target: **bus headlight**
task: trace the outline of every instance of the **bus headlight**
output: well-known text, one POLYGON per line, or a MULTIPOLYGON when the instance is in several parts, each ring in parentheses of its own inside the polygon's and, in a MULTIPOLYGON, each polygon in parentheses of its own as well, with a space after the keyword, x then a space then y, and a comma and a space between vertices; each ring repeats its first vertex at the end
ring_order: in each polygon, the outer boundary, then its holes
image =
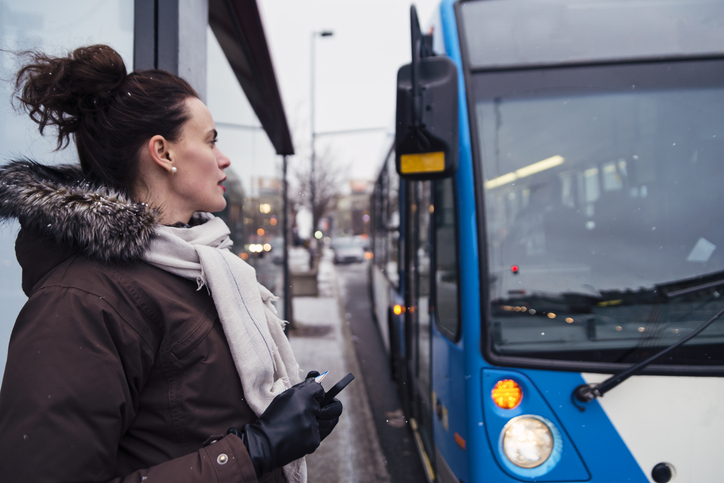
POLYGON ((503 450, 507 458, 515 465, 522 468, 535 468, 544 463, 552 453, 554 445, 554 437, 548 425, 540 419, 534 416, 520 416, 510 420, 502 430, 502 442, 503 450))

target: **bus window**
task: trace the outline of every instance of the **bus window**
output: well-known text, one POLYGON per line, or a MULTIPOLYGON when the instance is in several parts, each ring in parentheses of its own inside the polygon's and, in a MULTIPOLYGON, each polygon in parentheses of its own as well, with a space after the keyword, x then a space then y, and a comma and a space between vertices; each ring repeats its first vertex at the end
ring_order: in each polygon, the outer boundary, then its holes
POLYGON ((409 371, 414 381, 411 394, 413 406, 412 413, 417 423, 419 433, 422 439, 425 450, 428 455, 432 455, 432 421, 431 380, 430 376, 431 364, 430 285, 431 243, 431 221, 433 209, 431 193, 432 185, 430 181, 406 183, 407 196, 409 201, 406 224, 407 231, 411 236, 405 240, 408 252, 409 264, 406 271, 406 289, 409 293, 407 302, 410 309, 406 314, 406 323, 409 335, 410 351, 408 357, 409 371))
POLYGON ((447 337, 456 341, 459 335, 458 296, 457 241, 452 177, 435 182, 434 222, 435 236, 435 310, 436 324, 439 330, 447 337))
MULTIPOLYGON (((652 348, 667 346, 723 306, 717 285, 724 277, 724 215, 721 209, 724 141, 724 68, 712 60, 660 64, 635 64, 612 67, 575 67, 544 71, 490 72, 475 74, 477 127, 485 201, 489 275, 491 349, 498 355, 587 362, 637 362, 652 348), (672 300, 665 295, 690 286, 712 286, 672 300)), ((724 362, 724 319, 720 319, 694 340, 678 349, 663 364, 711 364, 724 362)))
POLYGON ((392 150, 386 159, 376 182, 371 200, 373 233, 372 234, 372 250, 374 254, 373 262, 385 276, 393 287, 398 287, 400 273, 400 201, 399 197, 400 187, 400 180, 395 168, 394 151, 392 150))
POLYGON ((429 391, 430 353, 430 281, 431 243, 430 237, 431 233, 431 220, 434 209, 431 198, 431 181, 427 181, 414 184, 417 191, 417 219, 415 225, 417 242, 415 248, 415 269, 414 274, 417 278, 415 285, 416 289, 415 300, 417 323, 418 355, 418 377, 422 386, 429 391))
POLYGON ((373 197, 373 225, 374 229, 373 238, 373 252, 375 255, 373 261, 384 273, 387 259, 387 193, 388 185, 387 170, 382 170, 375 186, 373 197))
POLYGON ((394 154, 388 159, 387 166, 387 189, 385 193, 386 198, 385 202, 387 210, 386 215, 386 226, 387 230, 386 245, 386 252, 387 256, 385 269, 389 280, 396 287, 399 282, 399 267, 400 253, 399 226, 400 222, 399 205, 399 194, 400 180, 395 167, 394 154))

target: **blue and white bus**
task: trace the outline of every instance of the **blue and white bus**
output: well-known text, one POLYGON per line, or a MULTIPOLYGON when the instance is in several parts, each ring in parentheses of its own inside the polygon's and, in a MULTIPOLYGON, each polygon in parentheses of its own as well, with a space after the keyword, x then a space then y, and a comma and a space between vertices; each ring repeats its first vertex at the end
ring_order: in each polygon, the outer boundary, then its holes
POLYGON ((429 30, 420 31, 412 8, 413 62, 398 73, 397 139, 382 167, 372 200, 374 261, 371 279, 376 316, 431 482, 724 482, 718 463, 724 431, 724 304, 724 3, 719 0, 491 0, 463 1, 443 0, 429 30))

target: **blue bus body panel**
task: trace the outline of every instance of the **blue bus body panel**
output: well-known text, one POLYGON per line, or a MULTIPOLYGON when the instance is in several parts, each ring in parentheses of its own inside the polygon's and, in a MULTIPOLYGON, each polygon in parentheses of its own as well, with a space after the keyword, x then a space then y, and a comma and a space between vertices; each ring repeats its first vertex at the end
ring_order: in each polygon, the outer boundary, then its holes
POLYGON ((463 374, 465 369, 461 345, 453 343, 433 327, 432 340, 433 354, 432 376, 434 397, 433 408, 438 400, 441 405, 438 415, 433 417, 434 439, 440 454, 444 456, 446 463, 461 481, 470 481, 468 474, 467 460, 470 446, 465 449, 455 440, 455 432, 467 443, 467 410, 465 396, 465 379, 459 376, 463 374))
MULTIPOLYGON (((601 482, 649 482, 647 478, 599 403, 595 400, 584 405, 585 411, 580 411, 572 402, 572 392, 578 385, 586 383, 580 373, 534 370, 518 370, 529 377, 540 390, 548 405, 553 409, 567 433, 574 442, 577 449, 594 478, 590 481, 601 482)), ((632 406, 636 405, 634 400, 632 406)))
POLYGON ((545 401, 540 391, 532 381, 521 372, 509 370, 483 369, 482 374, 482 393, 486 396, 482 403, 489 445, 502 469, 511 476, 526 481, 586 481, 590 479, 590 475, 570 438, 550 406, 545 401), (550 427, 554 437, 554 446, 552 454, 542 465, 535 468, 520 468, 512 464, 503 454, 501 437, 505 425, 513 418, 525 415, 534 415, 543 419, 550 427), (492 403, 490 396, 496 382, 510 378, 518 383, 522 390, 523 398, 517 407, 510 409, 503 409, 492 403))
MULTIPOLYGON (((477 230, 475 203, 469 202, 475 199, 465 84, 462 69, 460 49, 452 0, 444 0, 440 6, 440 18, 446 53, 458 67, 459 131, 459 164, 455 179, 458 214, 458 257, 466 262, 460 264, 459 282, 461 289, 461 306, 459 312, 462 321, 461 342, 458 346, 451 347, 448 362, 451 366, 448 370, 449 379, 433 379, 433 388, 437 391, 437 387, 447 382, 451 392, 464 388, 464 393, 454 392, 456 398, 450 401, 451 413, 465 414, 462 426, 450 426, 450 433, 458 432, 465 442, 467 457, 464 467, 460 467, 460 458, 451 458, 448 463, 459 479, 465 481, 479 481, 479 467, 489 467, 492 462, 489 456, 476 454, 471 458, 470 452, 476 448, 483 448, 487 445, 482 416, 480 385, 478 378, 482 361, 480 355, 480 306, 477 296, 480 292, 477 230), (460 372, 449 372, 454 367, 458 367, 460 372), (478 321, 478 323, 467 323, 463 321, 478 321), (476 294, 473 298, 464 294, 476 294)), ((433 344, 452 344, 437 332, 433 338, 433 344)))
POLYGON ((446 53, 458 65, 459 103, 459 167, 455 176, 458 223, 458 249, 461 262, 459 278, 461 297, 460 317, 463 322, 461 340, 456 344, 445 337, 432 325, 433 356, 432 383, 435 395, 447 412, 447 428, 442 417, 434 417, 434 443, 458 479, 467 482, 544 481, 645 482, 649 481, 597 401, 587 404, 585 412, 581 412, 570 400, 573 389, 584 382, 582 376, 578 373, 517 369, 509 370, 493 367, 483 359, 480 346, 482 321, 480 298, 481 281, 472 151, 466 94, 459 40, 453 5, 455 0, 443 0, 440 5, 440 17, 446 53), (558 465, 543 474, 522 471, 503 461, 500 445, 500 432, 506 421, 499 408, 495 407, 489 391, 497 380, 497 376, 516 377, 527 385, 529 401, 524 409, 544 418, 557 426, 562 444, 558 465), (453 437, 456 432, 463 441, 463 445, 453 437))

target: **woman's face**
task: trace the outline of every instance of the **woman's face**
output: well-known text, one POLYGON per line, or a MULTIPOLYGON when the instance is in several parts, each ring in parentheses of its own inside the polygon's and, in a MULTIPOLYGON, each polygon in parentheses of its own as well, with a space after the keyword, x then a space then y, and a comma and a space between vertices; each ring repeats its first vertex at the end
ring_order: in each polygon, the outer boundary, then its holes
POLYGON ((211 113, 199 98, 188 98, 185 102, 190 115, 189 120, 183 125, 181 134, 178 140, 170 143, 169 153, 176 171, 171 176, 171 199, 167 201, 163 211, 175 213, 177 220, 187 222, 196 211, 215 212, 223 210, 227 205, 224 197, 225 187, 221 184, 226 178, 224 171, 230 164, 230 160, 216 147, 217 134, 211 113))

